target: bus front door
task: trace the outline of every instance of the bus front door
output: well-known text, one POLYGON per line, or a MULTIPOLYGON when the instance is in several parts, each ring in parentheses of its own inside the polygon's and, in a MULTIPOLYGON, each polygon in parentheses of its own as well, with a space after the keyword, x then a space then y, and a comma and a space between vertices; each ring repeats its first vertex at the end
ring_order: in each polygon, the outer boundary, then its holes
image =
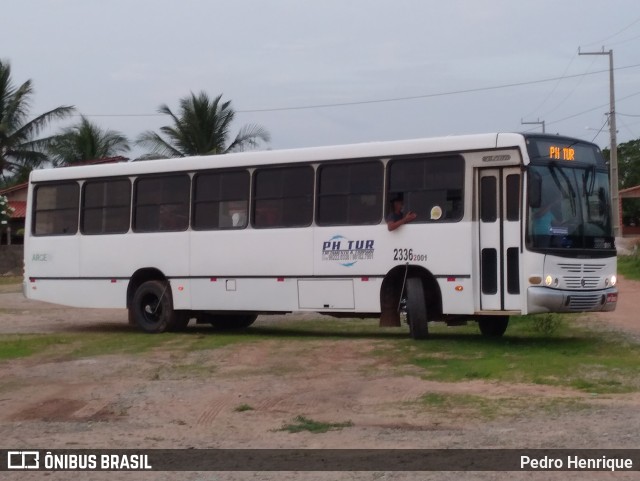
POLYGON ((521 310, 520 295, 520 250, 521 243, 520 226, 521 204, 521 172, 518 167, 510 168, 493 168, 479 169, 477 193, 478 191, 479 249, 480 296, 480 309, 484 311, 521 310))

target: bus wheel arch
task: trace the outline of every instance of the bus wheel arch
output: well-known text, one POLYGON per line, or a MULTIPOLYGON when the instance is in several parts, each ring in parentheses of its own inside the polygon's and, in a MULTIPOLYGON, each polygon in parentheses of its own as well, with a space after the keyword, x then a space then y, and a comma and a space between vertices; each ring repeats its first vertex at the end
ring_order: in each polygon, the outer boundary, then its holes
POLYGON ((154 280, 157 281, 168 281, 165 275, 159 270, 155 268, 143 268, 136 271, 130 278, 127 290, 127 308, 130 310, 134 296, 139 287, 145 282, 154 280))
POLYGON ((140 269, 131 277, 127 291, 127 303, 129 324, 134 324, 144 331, 150 333, 159 333, 167 331, 183 330, 187 325, 189 321, 188 311, 177 311, 173 309, 173 296, 169 280, 162 272, 154 268, 140 269))
POLYGON ((420 279, 412 283, 413 294, 421 285, 427 317, 429 321, 442 320, 442 300, 441 291, 435 276, 428 270, 419 266, 406 265, 395 267, 389 271, 383 280, 380 293, 381 314, 380 319, 380 326, 400 326, 399 308, 402 295, 407 293, 407 280, 412 279, 420 279))

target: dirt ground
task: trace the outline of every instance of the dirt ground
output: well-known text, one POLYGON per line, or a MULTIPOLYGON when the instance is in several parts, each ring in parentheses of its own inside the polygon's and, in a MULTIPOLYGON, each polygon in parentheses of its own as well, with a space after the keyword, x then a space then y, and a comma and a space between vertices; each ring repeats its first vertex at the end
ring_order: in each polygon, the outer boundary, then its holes
MULTIPOLYGON (((328 339, 288 342, 276 338, 267 341, 237 344, 215 350, 192 352, 181 355, 154 349, 141 355, 107 355, 75 359, 23 358, 0 363, 0 438, 8 449, 155 448, 623 448, 640 448, 640 393, 597 396, 561 387, 476 381, 449 383, 429 381, 372 353, 380 340, 365 338, 336 343, 328 339), (444 411, 435 415, 417 401, 427 393, 473 394, 488 397, 580 399, 581 409, 533 410, 487 420, 444 411), (352 422, 350 427, 321 434, 284 432, 278 429, 299 415, 330 423, 352 422), (254 408, 240 413, 236 408, 244 403, 254 408), (201 367, 180 369, 187 364, 201 367)), ((72 309, 23 299, 18 286, 0 286, 0 334, 28 333, 107 332, 129 329, 125 310, 72 309)), ((185 473, 75 473, 78 479, 212 480, 310 479, 637 479, 629 473, 422 473, 185 473)), ((621 279, 618 309, 612 313, 588 314, 589 322, 627 333, 632 343, 640 339, 638 304, 640 282, 621 279)), ((69 479, 69 473, 5 473, 5 479, 69 479)), ((256 322, 274 322, 269 317, 256 322)))

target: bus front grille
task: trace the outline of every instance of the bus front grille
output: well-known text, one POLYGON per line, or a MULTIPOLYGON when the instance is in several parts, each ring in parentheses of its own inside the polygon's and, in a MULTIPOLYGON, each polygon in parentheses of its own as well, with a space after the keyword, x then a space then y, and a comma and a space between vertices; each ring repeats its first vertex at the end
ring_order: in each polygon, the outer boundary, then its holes
POLYGON ((571 295, 567 297, 565 304, 570 310, 577 311, 588 311, 593 310, 597 308, 603 304, 605 300, 603 294, 579 294, 575 295, 571 295))
POLYGON ((600 277, 595 277, 591 276, 587 277, 575 276, 565 276, 563 277, 566 287, 569 289, 594 289, 598 287, 600 281, 600 277))
POLYGON ((572 273, 594 273, 603 270, 606 266, 605 264, 569 263, 559 263, 558 267, 565 272, 572 273))

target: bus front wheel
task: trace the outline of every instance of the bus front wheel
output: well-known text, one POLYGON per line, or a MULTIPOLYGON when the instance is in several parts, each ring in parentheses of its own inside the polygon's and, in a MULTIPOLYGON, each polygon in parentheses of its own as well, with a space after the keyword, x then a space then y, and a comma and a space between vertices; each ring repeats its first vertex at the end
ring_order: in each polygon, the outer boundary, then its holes
POLYGON ((130 309, 130 315, 133 319, 139 328, 148 333, 161 333, 172 329, 178 320, 178 314, 174 311, 173 306, 171 290, 168 282, 164 282, 154 280, 147 281, 140 285, 135 292, 130 309))
POLYGON ((481 334, 486 337, 490 337, 497 338, 502 337, 506 330, 508 326, 509 320, 509 316, 484 316, 477 319, 478 324, 481 334))
POLYGON ((405 288, 406 290, 406 306, 407 318, 410 330, 411 337, 414 339, 424 339, 428 337, 428 325, 427 308, 422 279, 417 277, 407 279, 405 288))

